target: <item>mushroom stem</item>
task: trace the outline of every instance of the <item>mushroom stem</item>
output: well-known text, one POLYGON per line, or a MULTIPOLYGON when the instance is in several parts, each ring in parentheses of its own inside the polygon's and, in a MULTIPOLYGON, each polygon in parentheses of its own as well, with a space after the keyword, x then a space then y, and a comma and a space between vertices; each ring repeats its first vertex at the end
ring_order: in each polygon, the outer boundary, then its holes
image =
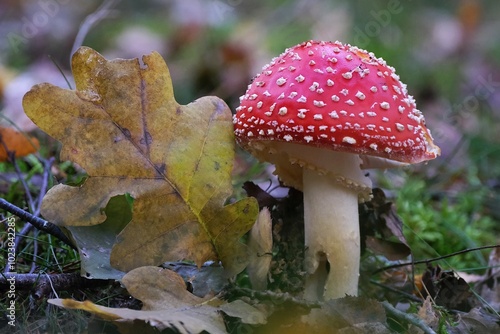
POLYGON ((305 257, 305 268, 310 275, 306 282, 304 298, 311 300, 316 300, 340 298, 348 295, 357 296, 360 255, 360 240, 358 210, 358 193, 327 176, 320 175, 315 171, 305 168, 303 172, 305 239, 306 252, 305 257))
MULTIPOLYGON (((309 275, 306 284, 304 298, 315 301, 331 299, 357 295, 360 255, 360 244, 358 198, 366 199, 370 195, 372 183, 361 168, 362 159, 356 154, 338 152, 297 144, 275 141, 266 144, 269 154, 265 159, 276 164, 276 172, 283 180, 296 181, 290 185, 303 191, 304 200, 305 256, 305 268, 309 275)), ((259 149, 258 144, 253 144, 254 149, 259 149)))

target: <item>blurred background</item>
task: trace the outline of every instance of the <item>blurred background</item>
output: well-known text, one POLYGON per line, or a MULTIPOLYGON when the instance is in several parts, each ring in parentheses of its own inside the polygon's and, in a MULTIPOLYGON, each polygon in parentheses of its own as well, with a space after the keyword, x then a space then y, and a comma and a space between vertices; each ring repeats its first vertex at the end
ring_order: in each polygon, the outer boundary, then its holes
MULTIPOLYGON (((309 39, 338 40, 373 52, 395 68, 426 117, 426 121, 442 151, 442 156, 434 161, 409 169, 382 173, 376 177, 376 184, 383 187, 396 202, 400 214, 409 230, 408 238, 421 245, 420 257, 498 242, 497 233, 500 229, 500 65, 500 2, 492 0, 422 1, 391 0, 387 1, 245 0, 96 1, 38 0, 1 0, 0 5, 0 107, 3 123, 7 119, 25 132, 36 128, 22 113, 21 98, 35 83, 48 82, 68 88, 62 71, 71 85, 70 56, 76 45, 90 46, 108 58, 130 58, 157 51, 164 57, 170 69, 177 101, 184 104, 205 95, 216 95, 224 99, 233 110, 238 106, 238 97, 244 93, 250 80, 271 58, 280 54, 284 49, 309 39)), ((237 171, 247 181, 253 162, 247 157, 240 159, 237 171)), ((470 256, 471 261, 487 262, 487 253, 470 256)))

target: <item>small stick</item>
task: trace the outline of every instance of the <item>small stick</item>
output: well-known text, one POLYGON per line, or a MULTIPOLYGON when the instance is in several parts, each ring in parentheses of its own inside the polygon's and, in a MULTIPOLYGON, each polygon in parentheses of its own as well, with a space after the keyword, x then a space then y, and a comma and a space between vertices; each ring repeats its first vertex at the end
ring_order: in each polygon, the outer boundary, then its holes
POLYGON ((406 322, 414 325, 421 329, 425 334, 436 334, 436 332, 428 326, 427 326, 423 320, 412 314, 408 314, 398 310, 386 301, 380 302, 384 308, 389 315, 395 317, 395 318, 404 320, 406 322))
POLYGON ((38 229, 54 236, 72 248, 76 250, 78 249, 73 243, 59 228, 59 227, 45 220, 35 216, 26 211, 21 209, 14 205, 4 199, 0 198, 0 208, 5 210, 20 218, 22 220, 30 223, 38 229))
POLYGON ((413 265, 420 264, 426 264, 458 255, 474 251, 493 248, 499 248, 500 246, 500 245, 486 245, 488 246, 483 246, 479 247, 471 248, 459 251, 445 255, 434 258, 415 261, 396 264, 380 268, 374 271, 372 274, 376 274, 383 271, 396 268, 413 265))

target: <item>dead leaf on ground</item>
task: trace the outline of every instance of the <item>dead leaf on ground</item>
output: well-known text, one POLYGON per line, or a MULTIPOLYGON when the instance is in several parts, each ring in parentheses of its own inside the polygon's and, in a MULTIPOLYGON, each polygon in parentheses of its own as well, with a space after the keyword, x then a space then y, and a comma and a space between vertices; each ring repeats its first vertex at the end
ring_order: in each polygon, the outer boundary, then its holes
POLYGON ((393 203, 387 201, 385 194, 381 188, 373 188, 373 198, 369 201, 359 205, 362 243, 361 246, 362 251, 367 247, 377 254, 384 255, 387 259, 392 260, 404 259, 412 253, 406 241, 403 231, 403 224, 396 212, 396 209, 393 203), (388 239, 396 237, 399 243, 388 239))
POLYGON ((241 301, 227 303, 217 298, 202 298, 195 296, 186 290, 186 286, 182 278, 171 270, 148 266, 132 270, 123 277, 122 282, 132 296, 143 302, 143 310, 134 310, 123 308, 111 308, 97 305, 89 301, 80 302, 69 299, 50 299, 49 303, 62 307, 72 309, 81 309, 92 313, 106 320, 114 322, 119 328, 122 333, 132 333, 139 328, 143 329, 144 322, 161 331, 168 328, 177 330, 181 333, 199 333, 205 331, 213 334, 226 333, 225 325, 220 311, 230 313, 231 316, 240 318, 244 323, 253 324, 262 324, 266 322, 265 315, 255 308, 241 301))
POLYGON ((39 149, 39 143, 37 139, 33 137, 30 137, 12 128, 4 127, 0 127, 0 161, 7 161, 9 158, 7 152, 14 152, 15 157, 22 157, 35 152, 39 149))
POLYGON ((258 290, 265 290, 267 287, 267 281, 272 259, 273 242, 272 237, 272 223, 270 211, 265 206, 260 212, 256 222, 252 228, 249 235, 247 244, 249 253, 249 263, 247 267, 247 272, 253 289, 258 290))
POLYGON ((140 59, 118 59, 109 61, 90 48, 82 47, 73 56, 72 65, 77 91, 66 90, 49 84, 36 85, 24 97, 23 105, 27 114, 36 124, 50 135, 62 142, 61 160, 71 160, 84 168, 89 176, 83 185, 78 187, 59 185, 51 189, 43 199, 42 214, 49 220, 61 226, 94 226, 107 220, 103 210, 111 197, 128 193, 134 198, 132 220, 120 233, 111 252, 111 265, 125 272, 144 265, 157 265, 167 261, 190 259, 200 265, 208 260, 220 260, 231 275, 240 272, 246 265, 246 247, 238 241, 252 226, 258 211, 256 201, 249 198, 224 206, 225 201, 232 192, 231 175, 234 153, 234 143, 231 111, 218 97, 203 97, 187 105, 180 105, 175 101, 169 71, 161 56, 155 52, 140 59))

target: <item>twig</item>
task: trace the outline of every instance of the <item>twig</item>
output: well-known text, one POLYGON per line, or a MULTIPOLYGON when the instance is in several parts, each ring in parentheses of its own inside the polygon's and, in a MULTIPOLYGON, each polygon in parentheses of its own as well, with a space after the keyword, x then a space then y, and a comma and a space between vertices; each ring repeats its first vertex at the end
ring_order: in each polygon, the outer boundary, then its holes
POLYGON ((380 283, 375 281, 376 280, 371 279, 370 282, 370 283, 378 286, 382 288, 397 294, 401 295, 410 300, 421 303, 422 301, 421 299, 413 295, 408 293, 394 288, 380 283))
POLYGON ((386 301, 380 302, 388 314, 398 319, 402 319, 406 322, 416 326, 422 330, 426 334, 437 334, 434 330, 425 324, 425 322, 421 319, 412 314, 408 314, 398 310, 386 301))
POLYGON ((415 261, 396 264, 380 268, 374 271, 372 274, 376 274, 383 271, 395 268, 419 264, 426 264, 458 255, 466 253, 473 251, 481 250, 485 249, 498 248, 500 247, 500 245, 487 245, 489 246, 484 246, 466 249, 445 255, 434 258, 415 261))
MULTIPOLYGON (((16 159, 15 158, 15 152, 13 151, 8 151, 9 162, 11 162, 15 170, 17 176, 23 186, 26 195, 29 208, 32 213, 35 209, 34 204, 34 203, 29 187, 26 182, 26 181, 23 176, 16 159)), ((5 149, 7 149, 6 146, 5 149)))
POLYGON ((84 288, 93 288, 109 284, 112 280, 88 279, 81 276, 79 272, 73 272, 75 273, 52 274, 38 273, 40 274, 0 274, 0 291, 8 290, 11 282, 15 281, 16 291, 34 289, 34 296, 38 299, 48 295, 52 290, 61 291, 74 290, 84 288))
POLYGON ((76 246, 73 243, 57 226, 43 219, 34 216, 28 212, 21 209, 15 206, 4 199, 0 198, 0 208, 5 210, 20 218, 22 220, 30 223, 38 229, 54 236, 72 248, 77 250, 76 246))
POLYGON ((108 16, 111 11, 111 8, 120 0, 105 0, 96 10, 96 11, 88 15, 84 20, 81 25, 76 37, 72 48, 71 55, 73 55, 76 50, 82 45, 85 38, 92 27, 107 16, 108 16))

